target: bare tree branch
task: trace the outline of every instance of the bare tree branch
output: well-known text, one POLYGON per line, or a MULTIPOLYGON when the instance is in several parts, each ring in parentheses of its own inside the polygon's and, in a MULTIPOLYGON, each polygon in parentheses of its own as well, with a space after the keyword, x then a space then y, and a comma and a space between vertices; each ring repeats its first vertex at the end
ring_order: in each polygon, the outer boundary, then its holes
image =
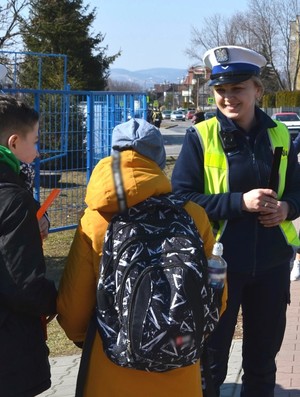
POLYGON ((6 4, 0 6, 0 49, 9 48, 17 43, 20 39, 19 21, 22 17, 22 14, 26 9, 30 2, 30 0, 11 0, 6 2, 6 4))
POLYGON ((201 59, 201 56, 206 49, 215 47, 221 45, 239 45, 254 49, 265 55, 268 61, 268 65, 273 71, 273 76, 277 81, 277 85, 282 89, 287 89, 292 90, 296 89, 296 83, 300 65, 299 36, 299 26, 300 20, 297 16, 299 12, 298 0, 286 0, 283 2, 280 0, 249 0, 247 12, 242 12, 236 13, 228 19, 225 19, 216 14, 204 19, 203 27, 200 31, 197 27, 192 27, 191 33, 192 37, 191 42, 192 46, 185 52, 191 57, 195 59, 201 59), (297 40, 297 45, 291 42, 291 40, 297 40), (293 35, 291 35, 291 26, 293 26, 293 35), (290 24, 297 19, 297 24, 290 24))
POLYGON ((191 43, 191 47, 186 50, 186 54, 191 58, 195 58, 198 62, 202 62, 202 56, 204 51, 210 48, 225 44, 224 35, 226 25, 223 18, 220 14, 216 14, 211 17, 203 19, 206 27, 200 30, 193 26, 191 34, 192 36, 191 43))

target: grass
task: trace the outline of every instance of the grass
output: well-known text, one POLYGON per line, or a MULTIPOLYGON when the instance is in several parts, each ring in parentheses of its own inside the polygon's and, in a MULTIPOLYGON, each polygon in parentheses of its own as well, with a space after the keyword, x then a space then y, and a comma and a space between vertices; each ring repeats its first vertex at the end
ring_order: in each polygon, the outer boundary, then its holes
MULTIPOLYGON (((48 278, 53 279, 58 287, 59 281, 61 277, 65 262, 76 229, 72 230, 62 231, 50 234, 44 242, 44 253, 46 261, 48 278)), ((59 325, 55 318, 47 327, 48 333, 48 341, 47 341, 50 351, 50 357, 77 354, 81 354, 81 349, 78 348, 66 337, 64 332, 59 325)), ((165 170, 166 175, 170 178, 175 161, 175 158, 168 158, 165 170)), ((241 320, 241 314, 236 328, 235 338, 241 338, 242 333, 241 320)))
MULTIPOLYGON (((64 266, 66 257, 69 251, 75 230, 69 230, 50 234, 46 240, 45 240, 43 245, 47 268, 47 277, 55 281, 58 288, 58 286, 64 266)), ((66 336, 56 319, 54 319, 47 325, 48 337, 47 343, 50 350, 50 356, 57 356, 77 354, 81 352, 66 336)))

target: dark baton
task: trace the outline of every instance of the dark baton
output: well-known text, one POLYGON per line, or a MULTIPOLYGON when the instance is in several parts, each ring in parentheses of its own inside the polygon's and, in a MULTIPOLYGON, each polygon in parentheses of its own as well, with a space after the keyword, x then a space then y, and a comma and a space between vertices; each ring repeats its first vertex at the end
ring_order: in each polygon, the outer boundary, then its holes
POLYGON ((274 151, 272 164, 268 187, 269 188, 276 192, 277 192, 278 187, 279 171, 281 157, 283 149, 283 147, 275 147, 274 151))

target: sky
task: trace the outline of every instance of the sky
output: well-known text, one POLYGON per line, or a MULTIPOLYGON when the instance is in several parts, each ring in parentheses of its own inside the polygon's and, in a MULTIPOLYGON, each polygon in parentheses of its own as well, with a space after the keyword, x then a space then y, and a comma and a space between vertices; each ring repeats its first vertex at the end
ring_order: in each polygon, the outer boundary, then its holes
POLYGON ((228 17, 239 11, 244 12, 247 8, 248 0, 140 0, 85 0, 83 4, 90 5, 90 11, 95 7, 97 16, 93 25, 94 34, 101 32, 105 37, 102 45, 108 45, 107 55, 113 55, 121 49, 123 54, 110 66, 114 68, 121 68, 134 71, 160 67, 187 69, 196 62, 185 54, 185 50, 190 47, 192 25, 200 30, 205 18, 218 14, 228 17))

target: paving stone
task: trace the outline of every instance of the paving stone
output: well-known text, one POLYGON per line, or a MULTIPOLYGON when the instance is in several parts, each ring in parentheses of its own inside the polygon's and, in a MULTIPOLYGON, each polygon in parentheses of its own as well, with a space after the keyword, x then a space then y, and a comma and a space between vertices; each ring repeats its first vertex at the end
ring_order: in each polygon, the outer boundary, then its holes
MULTIPOLYGON (((277 384, 275 390, 275 397, 300 397, 300 282, 291 282, 291 292, 292 302, 287 311, 287 326, 282 348, 276 359, 277 367, 277 384)), ((74 397, 75 391, 76 380, 80 359, 79 354, 74 356, 56 357, 50 359, 52 378, 52 387, 45 392, 39 395, 39 397, 74 397)), ((224 384, 221 389, 221 397, 240 397, 242 369, 241 370, 242 350, 242 339, 235 339, 231 345, 228 369, 228 374, 224 384)))

